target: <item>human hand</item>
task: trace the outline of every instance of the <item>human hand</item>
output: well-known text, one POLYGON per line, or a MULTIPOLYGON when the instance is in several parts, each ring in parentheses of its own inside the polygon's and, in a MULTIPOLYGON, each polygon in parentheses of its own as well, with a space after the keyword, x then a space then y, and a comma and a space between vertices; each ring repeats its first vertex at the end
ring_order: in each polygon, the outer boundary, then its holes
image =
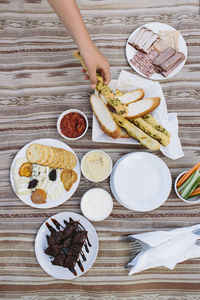
POLYGON ((90 45, 81 49, 80 50, 81 57, 82 57, 87 68, 88 74, 89 75, 85 75, 84 79, 89 79, 90 81, 90 87, 93 89, 97 88, 96 87, 97 81, 96 72, 98 69, 103 77, 104 83, 108 84, 109 83, 111 79, 110 72, 110 68, 109 64, 107 60, 101 52, 96 48, 94 44, 90 44, 90 45))

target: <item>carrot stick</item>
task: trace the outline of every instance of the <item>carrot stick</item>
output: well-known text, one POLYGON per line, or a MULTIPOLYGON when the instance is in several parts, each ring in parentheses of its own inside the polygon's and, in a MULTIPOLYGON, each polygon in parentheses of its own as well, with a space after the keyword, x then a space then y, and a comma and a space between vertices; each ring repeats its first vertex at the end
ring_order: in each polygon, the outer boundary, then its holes
POLYGON ((193 172, 195 172, 199 167, 200 169, 200 163, 197 164, 185 173, 179 180, 177 184, 177 187, 179 187, 190 177, 193 172))
POLYGON ((198 188, 197 188, 188 196, 190 197, 194 196, 198 194, 200 194, 200 187, 198 188))

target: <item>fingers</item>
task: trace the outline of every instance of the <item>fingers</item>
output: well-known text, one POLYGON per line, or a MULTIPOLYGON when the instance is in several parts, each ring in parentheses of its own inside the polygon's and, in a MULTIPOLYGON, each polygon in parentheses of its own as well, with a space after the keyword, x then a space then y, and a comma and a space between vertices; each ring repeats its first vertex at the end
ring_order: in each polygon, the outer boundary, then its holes
POLYGON ((90 69, 89 67, 88 71, 90 80, 90 85, 91 89, 95 89, 96 87, 97 82, 96 73, 96 68, 92 68, 90 69))
POLYGON ((111 79, 110 68, 109 64, 107 65, 103 68, 102 67, 102 71, 103 79, 105 84, 109 84, 109 83, 111 79))
POLYGON ((90 79, 88 75, 85 75, 84 78, 84 80, 89 80, 90 79))

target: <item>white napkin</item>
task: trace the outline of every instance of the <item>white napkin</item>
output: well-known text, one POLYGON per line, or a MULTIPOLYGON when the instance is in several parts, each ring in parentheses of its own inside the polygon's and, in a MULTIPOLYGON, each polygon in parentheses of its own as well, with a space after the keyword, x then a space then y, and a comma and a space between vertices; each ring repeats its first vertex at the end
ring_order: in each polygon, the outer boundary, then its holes
POLYGON ((160 150, 163 154, 169 158, 174 159, 178 159, 184 155, 178 134, 178 121, 176 113, 172 113, 168 114, 166 102, 162 90, 161 86, 158 82, 143 78, 129 72, 122 70, 119 76, 115 89, 118 89, 124 92, 128 92, 136 89, 143 88, 145 93, 145 98, 154 97, 160 97, 161 99, 160 105, 151 113, 154 118, 164 127, 171 133, 170 143, 167 147, 161 146, 160 150))
POLYGON ((200 224, 193 226, 170 230, 171 231, 158 231, 152 232, 133 235, 129 236, 130 240, 132 238, 141 241, 145 243, 143 249, 128 265, 130 269, 129 275, 151 268, 163 266, 171 270, 175 267, 177 263, 181 262, 190 258, 200 257, 200 245, 196 244, 197 240, 200 240, 200 224))

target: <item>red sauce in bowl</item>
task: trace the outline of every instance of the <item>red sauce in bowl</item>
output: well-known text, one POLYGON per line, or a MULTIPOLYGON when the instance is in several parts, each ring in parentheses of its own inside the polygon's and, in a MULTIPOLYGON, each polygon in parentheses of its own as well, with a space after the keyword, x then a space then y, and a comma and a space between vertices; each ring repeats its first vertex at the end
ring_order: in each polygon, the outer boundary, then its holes
POLYGON ((72 112, 68 114, 67 114, 61 119, 60 126, 61 133, 65 136, 69 138, 76 138, 82 135, 84 132, 86 128, 86 121, 84 117, 80 114, 76 112, 72 112))

